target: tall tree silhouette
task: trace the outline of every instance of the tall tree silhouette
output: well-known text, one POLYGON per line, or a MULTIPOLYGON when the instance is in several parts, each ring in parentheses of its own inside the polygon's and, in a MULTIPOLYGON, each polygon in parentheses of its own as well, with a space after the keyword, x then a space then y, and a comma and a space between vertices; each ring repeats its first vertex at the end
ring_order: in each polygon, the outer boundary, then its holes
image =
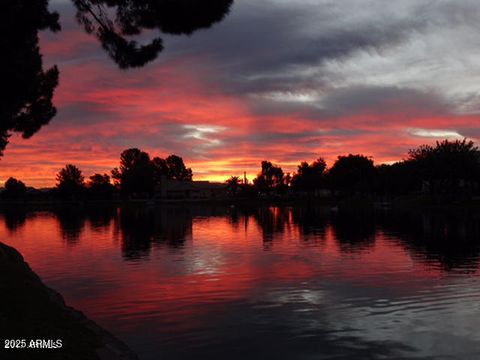
POLYGON ((120 167, 112 170, 112 176, 118 183, 122 192, 127 194, 138 193, 152 193, 154 185, 154 173, 152 164, 150 160, 149 154, 136 148, 131 148, 122 152, 120 159, 120 167))
POLYGON ((158 157, 154 157, 152 160, 153 171, 154 181, 158 185, 161 181, 162 177, 168 178, 168 171, 169 173, 168 165, 165 159, 158 157))
POLYGON ((176 155, 171 155, 166 158, 166 163, 168 170, 168 178, 173 180, 182 181, 192 181, 192 169, 186 167, 182 158, 176 155))
POLYGON ((254 184, 256 188, 260 191, 266 192, 274 190, 279 190, 284 184, 284 173, 281 167, 275 166, 271 162, 267 161, 262 161, 261 166, 261 171, 254 180, 254 184))
POLYGON ((110 176, 106 174, 95 174, 89 177, 89 181, 87 185, 88 192, 91 197, 98 199, 106 199, 111 198, 112 194, 113 194, 114 188, 110 181, 110 176))
MULTIPOLYGON (((52 102, 54 91, 58 84, 59 72, 56 65, 44 71, 39 45, 38 31, 47 29, 54 31, 60 30, 59 17, 57 13, 48 11, 48 0, 2 0, 0 6, 0 47, 5 50, 0 59, 2 86, 2 96, 0 100, 0 156, 2 156, 12 133, 19 133, 25 138, 29 138, 56 115, 56 109, 52 102)), ((229 11, 234 0, 213 0, 205 1, 183 0, 72 0, 77 9, 77 18, 87 32, 95 34, 112 59, 122 68, 139 67, 156 58, 163 47, 161 38, 157 37, 144 46, 135 41, 126 38, 135 35, 140 35, 143 31, 156 29, 167 34, 191 34, 196 30, 209 27, 223 19, 229 11)))
POLYGON ((170 155, 165 159, 157 157, 153 158, 151 162, 153 169, 154 182, 157 184, 161 182, 161 178, 164 177, 169 180, 186 181, 192 181, 193 174, 192 173, 192 169, 186 167, 183 160, 180 156, 174 155, 170 155))
POLYGON ((415 173, 413 164, 409 161, 400 161, 392 164, 383 164, 376 166, 375 191, 381 195, 386 195, 403 194, 414 191, 418 188, 419 178, 415 173))
POLYGON ((240 178, 237 176, 231 176, 230 178, 226 180, 227 188, 228 191, 231 196, 235 197, 237 194, 241 184, 240 178))
POLYGON ((306 191, 311 192, 321 187, 326 167, 326 161, 322 158, 320 158, 310 164, 306 162, 302 162, 298 167, 297 173, 293 176, 292 181, 292 185, 294 189, 306 191))
POLYGON ((211 27, 215 23, 221 21, 228 13, 234 0, 206 0, 202 1, 192 0, 72 0, 77 8, 77 19, 84 27, 87 32, 96 36, 111 58, 123 69, 142 66, 156 58, 163 49, 163 43, 161 37, 156 37, 145 45, 140 45, 136 40, 127 40, 127 36, 139 35, 145 30, 151 30, 156 29, 163 33, 179 35, 184 34, 189 35, 199 29, 211 27))
POLYGON ((367 157, 362 155, 354 155, 350 154, 347 156, 338 156, 337 160, 329 171, 328 178, 331 186, 336 189, 351 192, 362 192, 371 190, 373 186, 373 182, 375 174, 375 169, 373 161, 367 157))
POLYGON ((61 196, 73 199, 80 196, 84 189, 84 177, 80 169, 74 165, 68 164, 56 175, 57 184, 56 186, 61 196))
POLYGON ((0 99, 0 156, 2 155, 11 134, 15 132, 19 133, 25 138, 29 138, 50 121, 56 114, 56 110, 52 102, 54 91, 58 83, 58 70, 56 66, 47 70, 43 70, 42 57, 40 53, 38 31, 46 29, 56 31, 60 30, 57 13, 52 13, 47 10, 48 0, 2 0, 0 7, 0 48, 4 50, 0 58, 2 95, 0 99))
POLYGON ((429 182, 431 186, 431 190, 453 191, 457 189, 460 181, 470 181, 479 179, 480 175, 480 168, 478 147, 474 146, 474 142, 465 139, 452 141, 446 140, 440 142, 436 142, 436 146, 423 145, 415 149, 410 150, 407 162, 411 163, 414 170, 419 180, 425 180, 429 182))

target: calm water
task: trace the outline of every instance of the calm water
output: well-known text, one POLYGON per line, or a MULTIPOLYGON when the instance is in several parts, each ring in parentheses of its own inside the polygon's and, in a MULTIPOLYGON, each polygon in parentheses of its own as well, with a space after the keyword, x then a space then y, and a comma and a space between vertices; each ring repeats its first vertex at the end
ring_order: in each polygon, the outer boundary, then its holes
POLYGON ((480 358, 480 284, 478 273, 480 246, 480 215, 465 213, 454 215, 365 214, 354 216, 331 213, 327 210, 298 208, 270 208, 254 209, 187 207, 185 208, 66 210, 51 212, 6 212, 1 215, 0 234, 2 241, 16 247, 47 284, 61 292, 69 303, 127 342, 144 359, 271 359, 476 359, 480 358))

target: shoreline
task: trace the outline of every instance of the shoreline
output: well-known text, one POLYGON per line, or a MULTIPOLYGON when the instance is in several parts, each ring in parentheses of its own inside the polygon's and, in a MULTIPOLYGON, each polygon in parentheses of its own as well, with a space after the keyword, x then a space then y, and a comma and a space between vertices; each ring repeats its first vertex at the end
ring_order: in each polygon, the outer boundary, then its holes
POLYGON ((143 206, 147 207, 180 206, 243 206, 251 207, 278 206, 320 206, 336 208, 340 207, 346 210, 354 210, 367 208, 405 210, 428 210, 462 208, 480 209, 480 197, 462 198, 454 198, 450 195, 446 196, 436 196, 414 194, 392 197, 386 197, 371 195, 349 195, 313 198, 309 197, 282 197, 260 198, 228 198, 206 199, 143 199, 79 200, 68 201, 56 200, 0 200, 0 211, 7 209, 24 210, 48 210, 72 207, 114 207, 143 206))
POLYGON ((20 253, 14 248, 0 242, 0 317, 2 326, 0 327, 1 353, 12 356, 17 359, 45 359, 47 355, 49 359, 110 360, 138 360, 138 356, 123 342, 88 318, 80 311, 66 305, 64 299, 59 293, 45 285, 37 274, 33 271, 20 253), (44 340, 54 343, 61 339, 61 347, 53 348, 49 344, 43 348, 5 349, 5 341, 25 339, 27 348, 31 341, 44 340))

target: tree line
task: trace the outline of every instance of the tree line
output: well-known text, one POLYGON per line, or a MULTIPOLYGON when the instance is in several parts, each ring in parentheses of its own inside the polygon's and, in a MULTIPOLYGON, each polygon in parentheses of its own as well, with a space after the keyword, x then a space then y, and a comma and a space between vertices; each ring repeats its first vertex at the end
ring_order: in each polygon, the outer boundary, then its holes
POLYGON ((280 195, 289 192, 300 192, 310 195, 317 195, 319 190, 326 190, 337 194, 350 195, 361 193, 366 194, 374 194, 382 196, 393 196, 420 192, 434 194, 474 194, 480 192, 480 153, 472 140, 446 140, 438 142, 434 145, 423 145, 417 148, 409 150, 407 158, 392 164, 375 165, 373 158, 358 154, 340 155, 329 169, 323 157, 311 162, 301 162, 293 174, 285 173, 281 167, 275 165, 268 161, 262 161, 260 172, 250 185, 244 183, 237 177, 233 176, 227 182, 231 194, 238 196, 255 193, 270 195, 280 195))
MULTIPOLYGON (((302 161, 293 174, 285 173, 282 168, 266 160, 261 162, 261 169, 251 184, 243 181, 237 176, 230 177, 225 183, 226 195, 236 197, 280 196, 290 193, 299 193, 309 196, 315 196, 322 190, 344 195, 363 194, 374 194, 382 196, 392 196, 419 192, 439 194, 472 194, 479 193, 480 181, 480 152, 473 142, 465 139, 456 141, 445 140, 432 145, 424 145, 410 150, 406 159, 392 164, 375 165, 373 158, 358 154, 340 155, 329 169, 322 157, 310 163, 302 161)), ((191 168, 187 168, 182 158, 176 155, 171 155, 165 158, 155 157, 151 158, 148 153, 136 148, 130 148, 120 154, 120 164, 108 174, 93 174, 86 182, 82 171, 74 164, 67 164, 56 176, 56 185, 52 195, 65 199, 93 198, 98 199, 110 199, 114 193, 129 197, 136 194, 141 194, 145 197, 151 197, 166 179, 185 182, 192 181, 193 174, 191 168)), ((23 182, 10 177, 6 182, 2 197, 6 199, 16 199, 24 197, 27 189, 23 182)))
MULTIPOLYGON (((152 196, 156 187, 165 179, 181 181, 192 181, 192 169, 186 167, 182 158, 176 155, 171 155, 165 158, 155 157, 151 158, 148 153, 136 148, 126 149, 121 153, 119 167, 114 168, 109 174, 103 174, 97 173, 91 176, 86 180, 82 172, 76 165, 68 164, 56 174, 56 186, 52 191, 52 195, 61 199, 74 200, 83 198, 108 199, 116 192, 128 197, 134 194, 144 194, 148 196, 152 196)), ((5 183, 5 189, 2 194, 3 199, 17 199, 26 196, 27 188, 23 182, 14 178, 9 178, 5 183)))

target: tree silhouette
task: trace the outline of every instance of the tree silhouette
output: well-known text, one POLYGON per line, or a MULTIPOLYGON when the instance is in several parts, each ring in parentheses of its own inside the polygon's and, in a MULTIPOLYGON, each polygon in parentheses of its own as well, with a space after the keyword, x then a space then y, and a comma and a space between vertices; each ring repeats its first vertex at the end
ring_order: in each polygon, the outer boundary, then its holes
POLYGON ((185 181, 192 181, 192 177, 193 177, 191 168, 186 168, 186 167, 182 158, 176 155, 171 155, 164 159, 158 157, 152 158, 152 164, 155 182, 156 184, 160 183, 162 176, 170 180, 185 181))
MULTIPOLYGON (((12 134, 19 133, 25 138, 30 138, 52 119, 57 113, 52 101, 55 90, 58 84, 59 72, 56 65, 44 71, 40 52, 38 32, 47 29, 54 32, 60 30, 59 15, 48 10, 48 0, 3 0, 0 6, 0 47, 7 50, 0 58, 2 85, 2 96, 0 102, 0 156, 2 156, 12 134)), ((161 38, 157 37, 145 45, 140 45, 137 41, 126 39, 130 36, 139 35, 144 31, 156 29, 166 34, 189 35, 198 29, 207 28, 220 21, 228 14, 234 0, 211 0, 207 1, 181 0, 72 0, 77 9, 77 19, 84 27, 87 33, 94 33, 111 58, 123 69, 142 66, 156 58, 163 47, 161 38)))
POLYGON ((158 157, 154 157, 151 162, 153 167, 153 171, 154 181, 158 185, 161 181, 162 177, 168 178, 168 165, 165 159, 158 157))
POLYGON ((106 199, 111 198, 114 190, 114 186, 110 183, 110 176, 106 174, 95 174, 90 177, 87 186, 88 191, 90 195, 94 198, 106 199))
POLYGON ((237 195, 241 182, 239 177, 237 176, 231 176, 230 178, 226 180, 227 188, 227 190, 231 196, 235 197, 237 195))
POLYGON ((474 142, 464 139, 452 141, 446 140, 440 142, 436 142, 436 146, 423 145, 415 149, 410 150, 407 162, 412 163, 412 168, 416 173, 418 179, 428 181, 432 187, 432 191, 438 190, 447 191, 453 191, 458 188, 460 181, 471 181, 479 179, 480 168, 478 148, 474 146, 474 142))
POLYGON ((173 180, 182 181, 192 181, 192 172, 191 168, 186 168, 186 167, 182 158, 176 155, 171 155, 166 158, 166 163, 168 171, 168 178, 173 180))
POLYGON ((0 157, 3 153, 13 132, 20 133, 23 138, 29 138, 50 121, 57 114, 52 102, 54 91, 58 84, 58 70, 56 66, 47 70, 43 70, 42 57, 40 53, 38 31, 46 29, 56 31, 60 30, 57 13, 48 12, 48 0, 3 0, 0 6, 0 47, 4 50, 0 58, 2 95, 0 99, 0 157))
POLYGON ((12 177, 10 177, 5 183, 5 189, 2 193, 2 197, 5 199, 16 199, 24 197, 26 193, 26 187, 24 183, 23 182, 12 177))
POLYGON ((419 179, 416 175, 411 162, 405 161, 401 161, 393 164, 382 164, 376 167, 375 190, 378 194, 383 195, 405 194, 416 190, 419 179))
POLYGON ((326 161, 322 158, 320 158, 310 164, 306 162, 302 162, 298 167, 297 173, 293 176, 292 181, 292 187, 297 190, 301 190, 311 192, 321 187, 323 180, 324 174, 326 167, 326 161))
POLYGON ((331 187, 342 191, 353 192, 363 192, 371 190, 373 186, 373 182, 375 173, 374 161, 363 155, 354 155, 350 154, 347 156, 338 156, 337 160, 329 171, 328 175, 328 179, 331 187))
POLYGON ((57 182, 56 187, 59 193, 63 197, 68 197, 71 199, 76 198, 81 195, 84 189, 84 177, 80 169, 74 165, 68 163, 64 168, 60 170, 56 177, 57 182))
POLYGON ((283 187, 284 183, 284 175, 283 171, 280 167, 274 166, 271 162, 267 161, 262 161, 261 166, 261 171, 254 180, 254 184, 258 191, 264 192, 268 192, 274 190, 279 190, 283 187))
POLYGON ((148 153, 142 151, 136 148, 131 148, 122 152, 120 159, 120 167, 112 170, 112 176, 118 183, 122 192, 127 194, 140 193, 152 193, 154 186, 154 170, 148 153))
POLYGON ((158 36, 145 45, 140 45, 134 40, 127 40, 126 36, 140 35, 143 31, 156 29, 162 33, 179 35, 184 34, 189 35, 199 29, 211 27, 215 23, 221 21, 228 13, 234 0, 212 0, 206 1, 182 0, 73 0, 77 10, 77 19, 84 27, 87 33, 94 34, 112 59, 123 69, 142 66, 155 59, 163 49, 162 39, 158 36))
POLYGON ((132 148, 122 152, 120 162, 120 167, 112 170, 112 177, 123 193, 127 194, 140 193, 146 193, 153 194, 154 188, 156 184, 161 184, 162 176, 169 180, 186 181, 192 181, 192 170, 186 167, 182 158, 176 155, 171 155, 164 159, 156 157, 151 160, 149 154, 136 148, 132 148))

